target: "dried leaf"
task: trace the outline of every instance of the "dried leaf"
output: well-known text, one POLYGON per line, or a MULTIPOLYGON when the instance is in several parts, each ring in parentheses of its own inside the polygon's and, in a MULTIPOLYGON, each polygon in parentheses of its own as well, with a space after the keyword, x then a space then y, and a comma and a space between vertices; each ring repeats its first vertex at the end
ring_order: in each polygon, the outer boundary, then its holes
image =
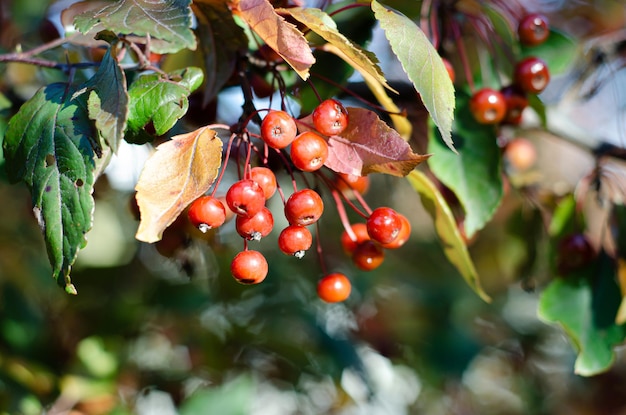
POLYGON ((358 175, 366 175, 374 172, 388 174, 395 176, 405 176, 419 164, 427 159, 430 155, 420 155, 413 152, 411 148, 395 130, 391 128, 372 111, 360 108, 347 108, 349 116, 349 125, 341 136, 333 136, 328 138, 329 150, 329 156, 325 164, 329 168, 337 172, 358 175))
POLYGON ((179 215, 187 205, 207 191, 217 176, 221 161, 222 142, 213 130, 203 127, 192 132, 176 136, 157 147, 157 151, 147 160, 136 187, 138 204, 141 216, 141 221, 136 235, 137 239, 146 242, 155 242, 160 240, 163 232, 179 215))
POLYGON ((295 70, 302 79, 306 80, 309 76, 309 69, 315 61, 315 59, 307 42, 302 33, 292 24, 284 20, 284 18, 277 14, 271 3, 267 0, 240 0, 233 5, 240 16, 261 39, 270 47, 274 50, 295 70))

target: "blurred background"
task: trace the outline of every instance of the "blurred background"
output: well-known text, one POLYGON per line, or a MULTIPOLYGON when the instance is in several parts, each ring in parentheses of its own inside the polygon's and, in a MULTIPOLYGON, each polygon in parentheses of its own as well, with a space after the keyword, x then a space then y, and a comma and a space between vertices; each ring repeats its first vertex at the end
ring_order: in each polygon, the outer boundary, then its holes
MULTIPOLYGON (((492 303, 486 304, 470 289, 444 255, 429 215, 423 209, 418 195, 405 180, 373 174, 366 200, 373 206, 389 205, 408 217, 413 227, 412 239, 402 249, 387 252, 384 264, 370 274, 357 270, 343 253, 339 241, 342 226, 330 200, 318 230, 328 268, 344 272, 351 277, 354 292, 344 304, 325 304, 318 299, 314 288, 322 272, 314 249, 301 260, 283 255, 276 246, 277 231, 253 245, 269 258, 269 277, 258 286, 240 286, 229 276, 229 262, 242 246, 232 224, 203 236, 182 222, 173 224, 159 244, 137 243, 132 189, 146 152, 128 145, 96 185, 95 223, 86 249, 81 251, 71 277, 80 294, 70 297, 54 283, 39 228, 32 214, 30 196, 24 186, 9 184, 0 158, 0 413, 13 414, 238 414, 273 415, 293 414, 566 415, 626 415, 626 361, 621 349, 610 372, 589 378, 574 375, 575 351, 562 330, 537 319, 538 293, 550 278, 543 252, 546 242, 539 215, 515 184, 530 179, 512 174, 511 185, 494 220, 471 242, 470 251, 492 303)), ((594 165, 594 158, 585 149, 554 136, 536 132, 527 137, 535 143, 539 155, 530 180, 539 181, 552 192, 568 193, 594 165)), ((3 52, 11 49, 22 38, 40 42, 51 29, 44 17, 49 6, 44 1, 0 2, 3 52)), ((624 2, 547 2, 527 4, 579 22, 589 33, 575 33, 583 37, 624 26, 624 2)), ((31 66, 9 64, 1 66, 0 89, 15 102, 27 99, 41 83, 41 73, 31 66)), ((9 102, 1 105, 0 133, 14 109, 9 102)), ((217 114, 230 112, 222 106, 217 114)))

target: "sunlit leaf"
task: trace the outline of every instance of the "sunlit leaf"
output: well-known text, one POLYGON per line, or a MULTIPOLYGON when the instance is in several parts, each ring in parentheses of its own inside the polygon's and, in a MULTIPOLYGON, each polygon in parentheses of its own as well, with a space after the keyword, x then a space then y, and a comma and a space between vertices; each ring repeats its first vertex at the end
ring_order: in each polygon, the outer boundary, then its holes
POLYGON ((242 28, 234 21, 232 13, 225 2, 194 2, 192 7, 198 20, 197 32, 201 50, 203 54, 205 74, 204 98, 205 102, 211 101, 226 83, 232 75, 239 52, 247 50, 248 40, 242 28))
POLYGON ((179 135, 158 146, 156 151, 146 162, 136 186, 137 193, 136 197, 141 215, 141 221, 135 238, 145 242, 154 242, 159 241, 163 232, 191 202, 206 192, 216 178, 221 162, 222 142, 213 130, 204 127, 189 133, 179 135))
POLYGON ((71 99, 73 91, 66 83, 55 83, 41 89, 30 99, 10 121, 4 143, 4 152, 9 178, 13 181, 24 181, 31 190, 33 209, 42 229, 54 278, 68 293, 76 293, 69 274, 78 252, 86 243, 85 236, 92 226, 94 202, 92 197, 96 150, 98 144, 92 141, 95 134, 91 126, 86 102, 80 98, 71 99))
POLYGON ((445 200, 436 186, 427 176, 418 170, 413 170, 407 177, 408 181, 420 195, 423 205, 434 220, 435 229, 442 243, 446 257, 454 265, 470 287, 484 300, 488 302, 491 301, 490 297, 486 294, 481 286, 478 274, 476 270, 465 243, 459 231, 453 214, 445 200))
POLYGON ((459 93, 456 112, 454 135, 457 153, 444 146, 433 130, 429 138, 428 152, 433 155, 429 160, 429 166, 437 178, 454 192, 460 201, 465 211, 465 230, 469 239, 492 218, 503 196, 503 189, 501 165, 501 151, 497 144, 496 130, 492 126, 479 124, 474 119, 469 111, 468 104, 469 96, 459 93))
POLYGON ((454 145, 451 134, 455 105, 454 88, 443 62, 436 50, 422 31, 414 22, 403 15, 388 9, 373 0, 371 6, 391 46, 392 50, 399 60, 404 70, 420 95, 424 104, 438 128, 442 138, 448 147, 454 151, 454 145))
POLYGON ((240 0, 233 3, 238 13, 238 14, 263 41, 283 58, 298 74, 302 79, 306 80, 309 76, 309 69, 315 61, 315 59, 307 42, 302 33, 293 25, 277 14, 271 3, 267 0, 240 0))
MULTIPOLYGON (((98 4, 91 10, 78 15, 74 19, 75 26, 82 33, 96 33, 105 29, 121 34, 151 37, 151 49, 157 53, 173 53, 185 48, 196 49, 196 40, 191 28, 192 23, 190 6, 191 0, 165 0, 161 1, 139 0, 118 0, 103 7, 98 4)), ((83 3, 71 7, 85 7, 83 3)))

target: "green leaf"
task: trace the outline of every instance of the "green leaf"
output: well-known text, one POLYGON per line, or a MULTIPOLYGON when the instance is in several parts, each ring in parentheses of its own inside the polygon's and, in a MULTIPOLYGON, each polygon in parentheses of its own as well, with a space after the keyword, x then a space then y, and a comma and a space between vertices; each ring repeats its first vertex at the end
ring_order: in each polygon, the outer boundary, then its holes
POLYGON ((106 29, 121 34, 151 37, 151 51, 158 53, 173 53, 185 48, 196 49, 196 39, 190 27, 192 22, 190 4, 192 0, 165 0, 161 1, 139 0, 119 0, 102 7, 100 2, 94 9, 75 16, 74 23, 77 29, 84 34, 99 32, 106 29))
POLYGON ((117 61, 111 54, 111 50, 116 51, 117 47, 113 46, 106 53, 97 72, 86 84, 86 89, 90 91, 88 101, 89 118, 94 120, 100 135, 109 146, 115 154, 125 133, 128 116, 128 94, 126 86, 126 78, 117 61))
POLYGON ((413 170, 407 177, 408 181, 420 195, 423 205, 433 219, 436 231, 443 245, 445 255, 450 261, 454 265, 470 287, 485 301, 490 302, 490 298, 484 291, 480 284, 479 277, 466 245, 458 229, 453 213, 434 183, 425 175, 417 170, 413 170))
POLYGON ((451 133, 455 104, 454 88, 443 62, 436 50, 422 31, 414 22, 403 15, 388 9, 373 0, 371 7, 385 34, 390 43, 392 50, 399 60, 404 70, 420 95, 424 104, 438 128, 443 140, 451 150, 455 151, 451 133))
POLYGON ((232 12, 225 3, 213 2, 208 3, 196 2, 193 6, 198 22, 197 31, 205 69, 206 79, 204 90, 204 102, 210 102, 231 77, 234 70, 239 51, 247 51, 248 39, 244 31, 234 20, 232 12))
POLYGON ((4 144, 7 170, 11 181, 24 181, 31 191, 33 208, 43 232, 54 278, 70 293, 77 293, 69 277, 71 266, 76 258, 79 249, 86 245, 85 234, 91 229, 94 204, 92 196, 94 178, 93 174, 97 144, 92 141, 94 135, 86 104, 83 99, 71 98, 73 92, 67 84, 57 83, 42 88, 22 106, 18 113, 10 120, 4 144))
POLYGON ((201 390, 195 393, 180 406, 180 415, 186 415, 216 413, 223 415, 249 415, 251 398, 254 392, 254 381, 250 378, 246 376, 241 376, 217 388, 207 389, 201 390))
POLYGON ((612 259, 602 252, 597 261, 574 275, 568 275, 568 278, 557 278, 541 293, 538 312, 539 317, 548 322, 559 323, 567 333, 579 353, 575 363, 575 373, 585 376, 592 376, 608 370, 615 360, 615 354, 613 348, 623 342, 626 331, 625 325, 615 325, 614 320, 621 298, 619 288, 615 281, 615 271, 612 259))
POLYGON ((535 94, 527 94, 528 103, 530 108, 534 110, 538 116, 542 127, 547 128, 547 120, 546 109, 544 104, 539 97, 535 94))
POLYGON ((527 57, 534 56, 540 58, 545 61, 550 70, 552 76, 566 72, 576 60, 577 54, 577 46, 575 41, 561 32, 551 29, 549 38, 542 44, 535 46, 522 46, 522 56, 527 57))
POLYGON ((138 133, 151 122, 157 135, 161 135, 171 129, 175 124, 188 110, 188 97, 193 90, 200 86, 203 77, 201 69, 194 67, 190 67, 183 70, 173 72, 168 80, 157 74, 142 75, 131 85, 128 92, 130 97, 128 127, 131 133, 138 133))
POLYGON ((464 93, 459 93, 457 101, 458 105, 454 125, 454 140, 456 144, 457 154, 441 144, 434 131, 430 134, 428 152, 434 155, 427 162, 437 178, 454 192, 462 204, 465 211, 465 231, 470 238, 491 219, 500 203, 503 193, 501 170, 501 156, 496 137, 496 131, 494 127, 477 123, 472 116, 468 107, 469 97, 464 93))

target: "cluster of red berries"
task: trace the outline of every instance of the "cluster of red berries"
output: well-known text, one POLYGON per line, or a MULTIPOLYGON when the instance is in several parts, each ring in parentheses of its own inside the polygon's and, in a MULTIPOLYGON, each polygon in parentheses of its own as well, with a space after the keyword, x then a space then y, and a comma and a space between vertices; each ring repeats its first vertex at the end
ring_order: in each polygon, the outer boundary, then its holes
MULTIPOLYGON (((188 210, 188 218, 193 225, 203 232, 222 226, 227 219, 228 210, 235 215, 235 229, 244 240, 244 249, 232 259, 230 270, 235 280, 243 284, 256 284, 264 280, 268 273, 268 262, 262 253, 248 248, 248 242, 261 240, 273 230, 275 218, 265 202, 279 190, 284 203, 284 215, 288 223, 278 237, 278 247, 285 254, 301 258, 312 245, 313 237, 308 227, 316 223, 324 211, 324 204, 320 195, 311 188, 297 189, 294 179, 294 192, 285 200, 273 170, 264 166, 248 167, 244 168, 244 177, 231 185, 224 198, 216 197, 217 184, 212 194, 203 196, 192 202, 188 210)), ((328 157, 328 145, 324 136, 340 135, 348 125, 348 112, 338 100, 329 99, 320 103, 311 116, 313 126, 306 126, 299 134, 297 121, 285 111, 269 111, 262 121, 259 137, 267 149, 273 149, 284 155, 283 160, 291 160, 291 165, 302 172, 315 172, 323 167, 328 157), (285 157, 289 149, 289 158, 285 157)), ((366 208, 370 213, 365 224, 357 224, 350 226, 344 213, 342 221, 346 227, 342 241, 345 250, 350 253, 357 267, 364 270, 372 270, 382 263, 384 248, 397 248, 406 242, 410 233, 410 225, 407 219, 390 208, 378 208, 373 211, 366 208)), ((350 280, 342 273, 334 272, 326 275, 318 281, 317 294, 323 300, 329 302, 343 301, 349 297, 351 289, 350 280)), ((370 179, 335 173, 335 180, 326 180, 334 194, 340 194, 347 202, 355 194, 366 207, 360 196, 367 190, 370 179)))
MULTIPOLYGON (((498 124, 503 123, 517 126, 522 120, 522 112, 528 105, 527 94, 539 94, 546 88, 550 80, 550 75, 547 64, 541 59, 533 56, 529 56, 518 62, 515 66, 512 78, 513 83, 498 90, 486 87, 475 92, 472 96, 469 104, 471 113, 480 124, 498 124)), ((546 41, 550 34, 547 18, 538 14, 529 14, 521 20, 518 27, 518 36, 521 43, 527 46, 536 46, 546 41)))

